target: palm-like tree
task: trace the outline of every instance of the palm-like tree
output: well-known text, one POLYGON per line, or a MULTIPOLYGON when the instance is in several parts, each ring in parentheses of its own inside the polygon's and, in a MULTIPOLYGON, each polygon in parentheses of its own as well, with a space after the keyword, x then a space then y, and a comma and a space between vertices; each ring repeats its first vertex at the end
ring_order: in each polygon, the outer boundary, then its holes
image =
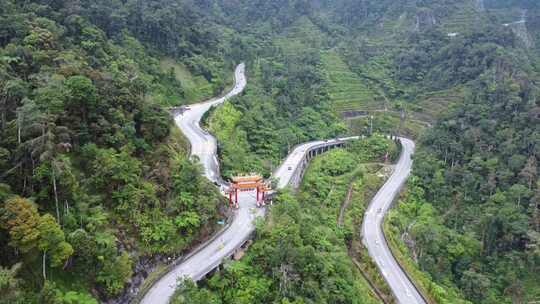
POLYGON ((69 129, 64 126, 60 126, 56 124, 57 119, 56 115, 41 112, 32 101, 27 100, 24 106, 20 108, 18 120, 22 121, 19 133, 19 142, 24 138, 30 138, 21 143, 27 158, 31 161, 32 172, 39 163, 48 163, 50 169, 50 173, 54 195, 57 221, 60 223, 60 216, 57 183, 57 178, 65 166, 59 156, 62 152, 67 152, 71 149, 69 129))

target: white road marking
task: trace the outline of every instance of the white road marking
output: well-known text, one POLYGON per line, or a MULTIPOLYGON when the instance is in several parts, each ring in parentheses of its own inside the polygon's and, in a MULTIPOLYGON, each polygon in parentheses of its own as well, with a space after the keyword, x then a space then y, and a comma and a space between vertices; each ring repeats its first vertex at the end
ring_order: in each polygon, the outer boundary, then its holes
MULTIPOLYGON (((248 211, 255 206, 254 195, 240 195, 239 197, 239 209, 235 211, 236 216, 229 228, 224 231, 222 236, 227 243, 216 244, 220 241, 215 241, 204 246, 196 253, 175 267, 171 271, 152 286, 141 302, 142 304, 157 303, 167 303, 174 292, 177 278, 188 277, 195 279, 200 279, 223 260, 231 249, 235 248, 246 240, 254 229, 252 222, 255 217, 264 215, 264 208, 254 209, 254 213, 248 211), (220 245, 228 249, 215 251, 220 245)), ((199 122, 202 116, 211 106, 219 104, 242 91, 245 87, 244 64, 237 66, 235 73, 238 90, 234 90, 224 97, 193 106, 182 115, 178 115, 175 120, 192 145, 192 153, 199 158, 206 176, 217 176, 216 168, 210 165, 212 161, 216 162, 216 140, 199 127, 199 122)), ((424 303, 416 294, 416 290, 407 285, 412 285, 396 265, 394 261, 389 254, 386 246, 372 246, 372 238, 364 237, 369 235, 379 235, 378 239, 383 239, 381 230, 382 216, 372 216, 372 207, 368 209, 362 230, 364 236, 362 241, 368 248, 369 254, 380 264, 384 260, 389 267, 381 271, 401 303, 424 303), (412 299, 402 298, 403 290, 414 290, 412 299), (390 276, 386 271, 390 271, 390 276)), ((371 204, 380 206, 386 211, 386 207, 390 205, 396 186, 399 187, 410 171, 410 161, 409 157, 415 145, 410 141, 403 144, 403 154, 392 176, 374 198, 371 204), (396 181, 394 176, 398 176, 396 181)), ((311 148, 323 145, 326 141, 315 141, 298 146, 272 175, 278 178, 278 187, 283 187, 298 178, 293 176, 304 156, 311 148), (288 170, 289 166, 295 169, 288 170)), ((325 143, 336 143, 339 140, 329 140, 325 143)), ((352 138, 339 139, 344 141, 352 138)))

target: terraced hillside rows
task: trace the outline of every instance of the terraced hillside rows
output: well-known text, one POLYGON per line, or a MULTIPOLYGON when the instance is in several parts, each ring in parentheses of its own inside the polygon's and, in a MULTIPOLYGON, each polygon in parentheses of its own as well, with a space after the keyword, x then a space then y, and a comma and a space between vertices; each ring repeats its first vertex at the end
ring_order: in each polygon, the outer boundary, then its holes
POLYGON ((449 33, 461 33, 467 29, 471 28, 480 23, 484 17, 483 15, 479 14, 473 3, 468 4, 470 5, 464 5, 456 6, 455 9, 450 11, 448 16, 444 17, 440 22, 443 30, 449 33))
POLYGON ((287 56, 291 57, 306 51, 306 49, 318 50, 324 47, 324 43, 328 38, 308 17, 302 17, 295 22, 290 26, 287 29, 282 35, 275 37, 274 44, 280 48, 287 56))
MULTIPOLYGON (((359 71, 352 71, 335 49, 328 49, 328 45, 325 45, 323 37, 329 38, 307 16, 299 19, 287 29, 283 36, 279 36, 274 39, 274 44, 280 48, 284 53, 291 55, 308 50, 317 52, 322 49, 320 53, 322 66, 328 80, 330 97, 333 103, 333 106, 337 113, 341 113, 345 111, 358 110, 365 111, 386 109, 382 98, 378 92, 370 87, 369 80, 361 78, 363 73, 356 73, 359 71)), ((381 58, 378 57, 362 68, 368 75, 378 82, 386 84, 389 80, 386 67, 382 67, 378 61, 384 61, 384 54, 381 54, 381 58)), ((371 44, 378 45, 383 44, 387 45, 391 43, 390 39, 371 41, 371 38, 365 37, 363 42, 366 46, 371 44)), ((395 22, 387 28, 389 35, 381 35, 385 37, 390 36, 390 33, 395 27, 395 22)), ((374 49, 380 49, 380 47, 374 47, 374 49)))
POLYGON ((327 74, 329 85, 329 95, 337 112, 341 112, 351 110, 375 110, 384 108, 382 103, 377 101, 377 95, 374 91, 370 89, 365 80, 362 80, 356 73, 352 72, 346 64, 334 50, 324 51, 321 54, 322 63, 327 74))

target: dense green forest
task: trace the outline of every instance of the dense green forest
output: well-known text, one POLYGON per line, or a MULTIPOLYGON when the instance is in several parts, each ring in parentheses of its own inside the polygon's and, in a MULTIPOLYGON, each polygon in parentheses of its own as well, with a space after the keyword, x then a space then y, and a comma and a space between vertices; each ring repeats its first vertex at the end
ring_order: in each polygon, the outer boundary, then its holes
MULTIPOLYGON (((229 86, 235 63, 247 62, 247 91, 207 114, 204 123, 218 139, 223 176, 254 171, 268 175, 293 146, 304 141, 348 134, 394 133, 415 137, 418 146, 413 175, 398 205, 387 218, 386 231, 429 296, 437 303, 521 303, 540 299, 540 187, 538 180, 540 133, 538 88, 540 55, 540 8, 537 1, 471 0, 360 0, 200 0, 96 0, 5 0, 0 2, 0 247, 0 303, 88 303, 128 297, 129 286, 136 287, 142 275, 167 258, 180 255, 215 231, 215 222, 227 215, 219 194, 200 174, 200 168, 186 157, 190 147, 173 123, 167 107, 195 102, 219 94, 229 86), (510 24, 525 17, 526 23, 510 24)), ((298 194, 281 193, 266 220, 258 225, 255 241, 242 260, 231 263, 197 287, 189 285, 176 300, 182 303, 280 302, 285 303, 370 303, 378 301, 350 259, 364 205, 382 181, 375 176, 380 154, 381 141, 377 138, 315 159, 298 194), (351 183, 356 197, 341 226, 335 221, 351 183)), ((383 292, 386 286, 374 275, 373 279, 383 292)), ((373 271, 366 261, 363 273, 373 271)))
POLYGON ((151 257, 178 254, 213 231, 215 222, 222 212, 220 195, 200 174, 198 166, 187 159, 188 145, 176 129, 165 106, 190 102, 189 89, 176 77, 175 68, 193 79, 212 95, 219 93, 227 85, 233 65, 221 51, 228 38, 211 29, 213 25, 201 28, 206 19, 193 7, 172 1, 169 6, 159 1, 1 1, 0 6, 0 201, 0 242, 2 249, 0 260, 2 303, 91 303, 120 295, 141 261, 151 257), (176 58, 177 66, 162 65, 163 58, 176 58))
POLYGON ((422 140, 422 148, 416 158, 423 160, 415 166, 415 174, 418 178, 412 187, 420 187, 419 193, 399 207, 395 215, 396 223, 416 242, 414 250, 420 266, 431 274, 436 281, 455 283, 472 302, 499 303, 510 301, 526 302, 537 298, 540 291, 538 284, 539 262, 538 232, 539 224, 538 186, 539 124, 535 96, 527 79, 511 79, 512 70, 504 71, 493 69, 475 81, 462 104, 449 112, 422 140))

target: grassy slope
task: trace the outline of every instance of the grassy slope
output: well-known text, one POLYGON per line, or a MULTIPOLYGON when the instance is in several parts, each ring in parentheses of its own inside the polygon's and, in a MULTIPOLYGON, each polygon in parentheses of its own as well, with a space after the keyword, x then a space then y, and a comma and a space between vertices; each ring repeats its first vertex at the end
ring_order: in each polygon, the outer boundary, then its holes
MULTIPOLYGON (((369 54, 362 63, 353 64, 348 66, 345 59, 346 53, 340 52, 341 58, 330 55, 326 61, 331 77, 334 70, 340 73, 345 73, 346 77, 332 77, 332 88, 329 92, 338 91, 336 106, 337 110, 349 108, 359 110, 380 110, 385 109, 395 112, 397 103, 404 107, 408 114, 409 126, 414 130, 405 134, 418 134, 422 129, 417 126, 426 126, 422 122, 433 123, 439 115, 453 103, 462 97, 462 87, 457 87, 442 91, 420 93, 417 88, 397 83, 393 75, 394 63, 393 58, 407 48, 407 43, 403 40, 410 32, 414 26, 415 16, 399 12, 391 12, 384 16, 376 26, 370 26, 360 30, 355 38, 369 54), (366 94, 362 91, 356 92, 349 90, 350 97, 345 93, 340 93, 341 89, 354 84, 354 78, 363 80, 363 85, 370 88, 371 94, 366 94), (412 100, 391 97, 403 94, 417 96, 412 100), (341 103, 341 96, 345 96, 353 102, 341 103), (355 102, 354 95, 358 101, 369 98, 370 103, 355 102), (341 71, 352 71, 357 77, 352 76, 347 72, 341 71)), ((437 24, 444 31, 462 33, 483 20, 467 1, 460 4, 454 4, 449 12, 443 16, 437 16, 437 24)), ((387 117, 381 117, 381 119, 395 124, 399 122, 396 118, 396 113, 388 113, 387 117)))
POLYGON ((480 21, 480 18, 475 9, 472 3, 465 3, 455 8, 448 11, 449 14, 440 22, 442 27, 446 32, 451 33, 462 33, 465 29, 473 27, 476 23, 480 21))
POLYGON ((209 98, 213 96, 212 86, 203 76, 196 76, 191 73, 185 65, 177 62, 170 58, 165 58, 160 61, 160 66, 166 73, 172 69, 173 69, 177 80, 181 83, 184 90, 184 96, 174 96, 183 102, 181 104, 192 103, 209 98))
MULTIPOLYGON (((402 122, 400 117, 400 113, 388 111, 389 112, 374 112, 369 114, 373 117, 373 132, 399 134, 413 138, 418 138, 425 128, 429 126, 426 122, 409 117, 402 122)), ((351 134, 369 134, 371 119, 367 116, 362 116, 348 120, 348 126, 351 134)))

